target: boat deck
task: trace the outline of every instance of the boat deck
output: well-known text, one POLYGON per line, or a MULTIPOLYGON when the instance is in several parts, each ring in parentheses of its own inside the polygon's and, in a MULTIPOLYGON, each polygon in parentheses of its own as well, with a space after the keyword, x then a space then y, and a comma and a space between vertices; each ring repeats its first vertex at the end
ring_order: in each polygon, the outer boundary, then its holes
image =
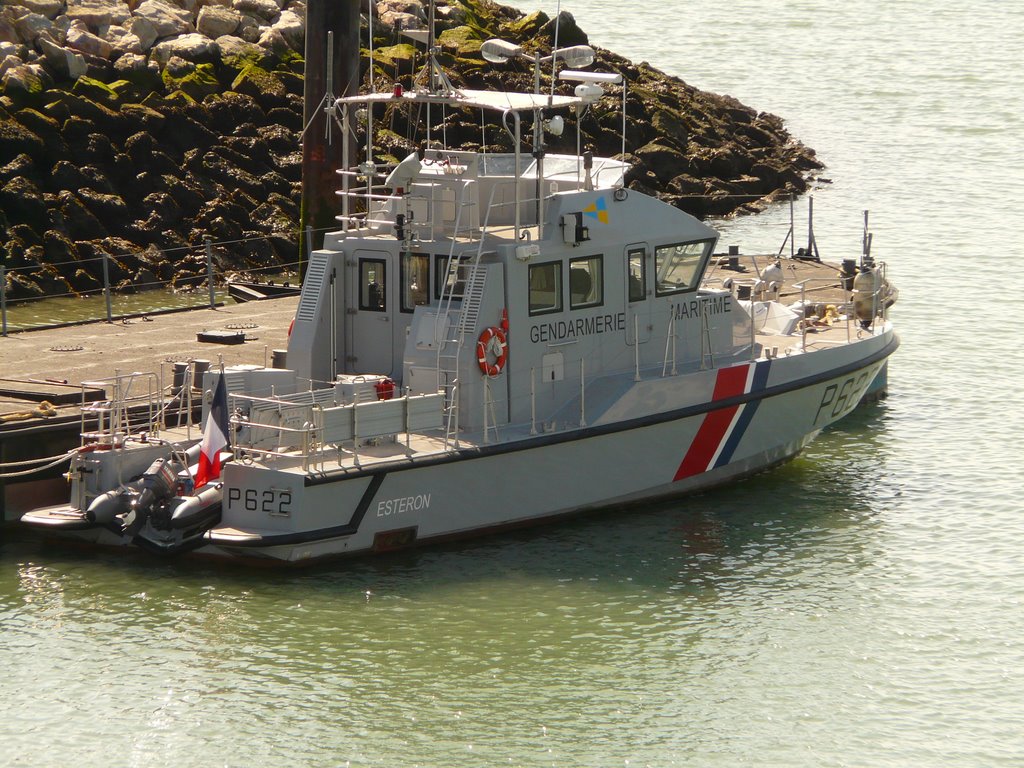
MULTIPOLYGON (((160 371, 162 363, 169 380, 169 362, 201 358, 212 363, 270 365, 272 351, 287 346, 287 331, 299 300, 296 296, 265 301, 226 305, 215 309, 204 308, 112 323, 100 322, 0 336, 0 358, 3 362, 0 384, 0 429, 43 423, 59 417, 79 417, 81 383, 114 377, 115 372, 160 371), (246 342, 239 344, 199 343, 196 336, 202 331, 244 331, 246 342), (53 407, 40 406, 43 399, 53 407)), ((779 299, 787 304, 801 299, 801 291, 793 284, 810 279, 806 300, 840 305, 845 299, 834 264, 788 259, 782 259, 785 283, 779 299)), ((775 255, 739 255, 739 269, 728 269, 728 256, 715 257, 721 263, 709 269, 709 285, 716 288, 728 276, 742 284, 758 279, 759 272, 775 260, 775 255)))
MULTIPOLYGON (((398 434, 392 439, 382 439, 373 443, 354 447, 350 444, 340 447, 328 445, 321 451, 311 452, 308 460, 304 459, 301 451, 293 450, 257 459, 257 463, 269 468, 294 474, 313 475, 331 472, 358 473, 376 465, 406 462, 411 463, 450 452, 455 447, 450 443, 446 443, 443 433, 438 432, 431 434, 415 433, 410 435, 398 434)), ((476 443, 460 438, 460 448, 472 448, 476 443)))

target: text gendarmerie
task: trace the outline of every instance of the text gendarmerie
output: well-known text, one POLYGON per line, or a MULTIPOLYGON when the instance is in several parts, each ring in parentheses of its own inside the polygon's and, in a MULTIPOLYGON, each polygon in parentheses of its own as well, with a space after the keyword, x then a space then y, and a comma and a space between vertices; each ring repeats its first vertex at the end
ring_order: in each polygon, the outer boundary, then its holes
POLYGON ((580 337, 625 330, 625 312, 616 314, 607 314, 588 317, 582 317, 570 320, 561 320, 533 325, 530 330, 531 342, 536 343, 554 342, 575 339, 580 337))

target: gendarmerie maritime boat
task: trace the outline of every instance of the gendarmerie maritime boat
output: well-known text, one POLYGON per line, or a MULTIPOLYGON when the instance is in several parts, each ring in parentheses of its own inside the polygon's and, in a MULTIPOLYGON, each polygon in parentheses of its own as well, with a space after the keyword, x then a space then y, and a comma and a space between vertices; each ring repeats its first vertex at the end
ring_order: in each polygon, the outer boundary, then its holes
MULTIPOLYGON (((292 563, 339 555, 383 551, 539 522, 583 511, 688 493, 749 475, 796 456, 821 430, 849 413, 872 388, 884 387, 886 360, 899 346, 887 313, 890 292, 884 268, 864 253, 832 305, 814 313, 808 300, 786 305, 779 297, 781 273, 760 272, 725 280, 712 262, 718 236, 711 226, 623 184, 627 165, 618 159, 544 153, 544 135, 580 122, 590 104, 618 82, 618 75, 567 71, 568 95, 481 92, 454 89, 438 71, 424 87, 338 99, 332 107, 347 136, 357 123, 368 132, 373 113, 395 107, 482 111, 497 116, 515 150, 505 154, 451 150, 432 142, 392 167, 378 167, 373 152, 352 157, 346 142, 339 225, 312 254, 289 339, 286 369, 239 367, 207 372, 203 385, 207 412, 223 380, 231 423, 219 428, 231 445, 216 490, 216 503, 191 505, 187 525, 173 529, 174 512, 191 491, 189 461, 181 457, 158 485, 151 462, 177 457, 188 443, 165 436, 166 446, 116 472, 81 472, 86 462, 141 450, 138 440, 117 439, 76 459, 72 505, 60 512, 36 510, 24 522, 112 543, 145 543, 167 551, 194 548, 206 555, 292 563), (147 487, 159 485, 163 513, 134 518, 147 487)), ((497 42, 484 45, 485 58, 518 55, 518 50, 497 42)))

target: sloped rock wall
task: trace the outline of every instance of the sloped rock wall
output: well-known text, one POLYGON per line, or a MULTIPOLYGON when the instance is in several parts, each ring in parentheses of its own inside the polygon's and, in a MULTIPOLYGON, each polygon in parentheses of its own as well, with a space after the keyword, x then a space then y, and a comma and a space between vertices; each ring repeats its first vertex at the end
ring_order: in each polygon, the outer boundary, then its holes
MULTIPOLYGON (((108 255, 114 279, 125 287, 153 279, 182 283, 206 270, 200 246, 206 236, 216 241, 216 260, 223 270, 260 268, 296 261, 299 220, 305 0, 0 0, 0 257, 18 276, 9 278, 9 297, 96 290, 101 278, 98 257, 108 255)), ((627 183, 703 217, 753 209, 778 195, 806 190, 808 176, 820 167, 811 151, 789 136, 778 117, 754 111, 733 99, 703 92, 651 68, 600 49, 596 70, 621 72, 629 82, 627 117, 628 159, 635 164, 627 183)), ((486 0, 439 3, 437 14, 441 60, 457 86, 533 90, 532 67, 516 62, 497 67, 482 61, 480 42, 494 35, 521 42, 526 49, 549 53, 555 24, 542 13, 524 15, 486 0)), ((363 84, 389 89, 396 80, 410 87, 424 57, 396 30, 423 27, 427 16, 419 0, 382 0, 374 4, 376 62, 363 61, 363 84)), ((621 116, 614 104, 594 106, 584 123, 586 143, 600 154, 619 154, 621 116)), ((479 115, 447 114, 445 128, 450 144, 480 145, 479 115)), ((404 115, 392 116, 382 136, 391 155, 402 158, 411 147, 404 115)), ((588 40, 569 14, 562 13, 559 45, 582 44, 588 40)), ((484 140, 507 150, 497 128, 484 140)), ((565 146, 551 145, 551 150, 575 150, 574 139, 565 138, 565 146)))

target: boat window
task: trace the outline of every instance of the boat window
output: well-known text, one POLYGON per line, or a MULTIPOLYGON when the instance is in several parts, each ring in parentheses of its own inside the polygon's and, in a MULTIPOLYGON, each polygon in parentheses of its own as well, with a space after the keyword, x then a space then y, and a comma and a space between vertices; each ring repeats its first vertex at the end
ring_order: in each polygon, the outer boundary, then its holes
POLYGON ((416 306, 421 306, 429 303, 429 264, 430 260, 428 255, 406 252, 401 255, 400 266, 401 298, 401 312, 412 312, 416 306))
POLYGON ((646 300, 646 268, 645 249, 629 250, 627 257, 628 295, 629 303, 646 300))
POLYGON ((603 256, 598 255, 570 260, 569 280, 570 284, 570 308, 577 309, 598 306, 603 304, 603 256))
MULTIPOLYGON (((517 164, 517 155, 513 153, 503 154, 497 154, 489 153, 481 157, 480 176, 515 177, 517 164)), ((532 158, 527 155, 519 157, 519 166, 521 174, 525 171, 528 164, 532 162, 532 158)))
POLYGON ((531 315, 562 311, 562 300, 561 277, 562 262, 555 262, 529 265, 529 310, 531 315))
POLYGON ((656 295, 661 296, 693 290, 697 287, 704 263, 713 245, 712 240, 669 245, 656 248, 655 254, 656 268, 656 295))
POLYGON ((466 274, 464 266, 462 274, 458 274, 457 262, 452 260, 449 267, 449 255, 435 255, 435 298, 439 300, 451 293, 453 299, 459 300, 463 297, 464 285, 466 274))
POLYGON ((360 294, 359 309, 365 311, 386 311, 386 264, 384 260, 374 259, 360 259, 360 294))

